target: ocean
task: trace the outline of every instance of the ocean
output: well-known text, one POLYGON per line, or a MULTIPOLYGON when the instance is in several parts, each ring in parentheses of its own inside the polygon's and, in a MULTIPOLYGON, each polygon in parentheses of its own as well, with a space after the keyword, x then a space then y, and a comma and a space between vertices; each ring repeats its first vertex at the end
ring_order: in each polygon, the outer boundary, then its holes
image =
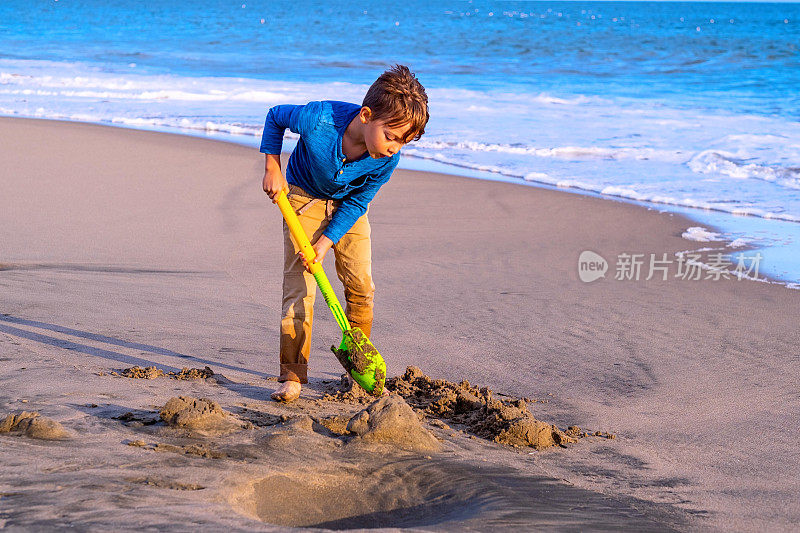
MULTIPOLYGON (((72 120, 198 135, 257 147, 267 110, 273 105, 331 99, 360 102, 368 86, 388 65, 409 64, 429 91, 431 119, 424 138, 403 148, 402 166, 521 183, 619 199, 688 215, 731 242, 731 255, 743 244, 761 251, 761 272, 800 288, 800 3, 602 2, 354 2, 282 1, 114 2, 107 0, 4 0, 0 5, 0 115, 72 120)), ((686 238, 702 239, 705 233, 694 230, 686 238)), ((286 150, 297 139, 287 133, 286 150)))

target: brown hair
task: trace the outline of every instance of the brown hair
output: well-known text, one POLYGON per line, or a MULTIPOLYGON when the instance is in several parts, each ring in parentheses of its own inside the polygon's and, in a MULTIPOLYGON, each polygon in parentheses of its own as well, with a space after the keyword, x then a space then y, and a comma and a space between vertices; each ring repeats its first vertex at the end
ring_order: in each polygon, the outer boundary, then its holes
POLYGON ((424 88, 407 66, 403 65, 396 65, 383 73, 371 86, 364 97, 362 106, 371 108, 373 114, 372 119, 383 119, 389 127, 393 127, 411 123, 411 127, 403 140, 407 142, 411 140, 418 140, 424 133, 426 125, 429 119, 428 106, 428 99, 424 88))

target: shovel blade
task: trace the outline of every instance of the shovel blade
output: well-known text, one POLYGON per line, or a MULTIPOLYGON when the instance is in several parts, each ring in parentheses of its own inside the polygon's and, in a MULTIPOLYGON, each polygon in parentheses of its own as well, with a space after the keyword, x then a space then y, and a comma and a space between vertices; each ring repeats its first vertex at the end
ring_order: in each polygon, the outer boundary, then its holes
POLYGON ((374 396, 380 396, 383 392, 386 376, 386 366, 382 357, 366 335, 358 328, 354 328, 345 332, 339 348, 332 346, 332 351, 345 369, 359 386, 374 396))

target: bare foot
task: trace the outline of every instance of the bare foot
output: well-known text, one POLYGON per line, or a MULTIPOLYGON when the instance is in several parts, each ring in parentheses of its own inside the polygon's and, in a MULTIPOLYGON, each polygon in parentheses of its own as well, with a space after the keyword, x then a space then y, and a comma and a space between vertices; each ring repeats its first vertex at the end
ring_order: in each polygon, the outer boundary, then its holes
POLYGON ((293 381, 286 381, 281 383, 280 387, 276 391, 271 394, 271 398, 276 401, 285 402, 290 402, 295 400, 299 397, 302 386, 299 382, 293 381))

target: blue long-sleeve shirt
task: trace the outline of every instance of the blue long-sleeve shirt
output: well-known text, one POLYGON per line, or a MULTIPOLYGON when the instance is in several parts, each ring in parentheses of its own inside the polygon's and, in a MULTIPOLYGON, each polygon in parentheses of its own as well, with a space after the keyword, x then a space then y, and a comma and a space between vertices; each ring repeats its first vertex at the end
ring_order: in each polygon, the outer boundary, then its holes
POLYGON ((387 158, 373 159, 367 152, 354 161, 347 162, 342 150, 342 137, 348 125, 359 113, 361 106, 355 104, 335 101, 317 101, 302 105, 279 105, 271 108, 267 114, 260 151, 267 154, 280 154, 284 132, 287 127, 293 132, 299 134, 300 138, 288 161, 286 176, 288 183, 297 185, 316 198, 342 200, 323 234, 336 243, 367 210, 368 206, 382 185, 388 181, 399 160, 399 153, 387 158))

